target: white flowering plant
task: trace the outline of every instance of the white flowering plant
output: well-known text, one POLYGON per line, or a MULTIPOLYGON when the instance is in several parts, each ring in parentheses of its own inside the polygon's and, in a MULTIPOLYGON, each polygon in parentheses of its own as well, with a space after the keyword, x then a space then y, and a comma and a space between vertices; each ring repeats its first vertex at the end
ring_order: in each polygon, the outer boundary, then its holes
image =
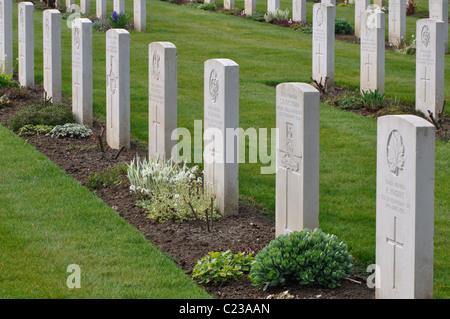
POLYGON ((67 123, 63 125, 58 125, 54 127, 50 133, 52 138, 62 138, 66 137, 75 138, 84 138, 89 137, 91 133, 92 135, 92 130, 88 127, 86 125, 74 123, 67 123))
POLYGON ((207 221, 219 218, 219 215, 213 204, 214 195, 211 185, 203 183, 202 174, 199 170, 199 166, 188 167, 186 163, 176 164, 171 160, 157 159, 148 160, 137 157, 128 165, 127 175, 130 182, 130 191, 136 195, 138 199, 137 205, 145 208, 149 218, 160 222, 171 221, 181 222, 189 220, 202 220, 207 221))

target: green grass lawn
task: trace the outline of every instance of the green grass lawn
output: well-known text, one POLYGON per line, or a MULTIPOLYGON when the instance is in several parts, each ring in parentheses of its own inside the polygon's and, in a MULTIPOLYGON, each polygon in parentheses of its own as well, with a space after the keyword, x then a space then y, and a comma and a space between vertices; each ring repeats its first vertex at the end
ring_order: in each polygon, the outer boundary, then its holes
POLYGON ((0 127, 0 298, 154 298, 158 299, 187 298, 209 298, 209 295, 173 263, 171 259, 147 241, 141 233, 129 224, 107 205, 56 166, 46 157, 4 127, 0 127), (66 268, 73 263, 79 265, 81 272, 81 289, 68 289, 66 282, 70 274, 66 268))
MULTIPOLYGON (((230 58, 240 65, 240 127, 245 128, 271 128, 275 126, 275 88, 266 84, 290 81, 310 82, 311 70, 311 35, 271 25, 214 12, 179 6, 157 0, 149 0, 147 4, 147 32, 141 33, 131 32, 131 130, 134 138, 145 143, 148 139, 148 44, 155 41, 170 41, 178 47, 178 126, 187 128, 193 133, 194 121, 203 119, 203 64, 208 58, 230 58)), ((375 190, 376 160, 376 120, 338 110, 322 103, 320 114, 320 223, 323 230, 337 235, 349 244, 352 253, 364 266, 375 262, 375 190)), ((450 298, 448 272, 450 186, 448 170, 450 163, 450 148, 448 143, 436 141, 435 239, 435 298, 450 298)), ((396 97, 409 104, 414 104, 415 88, 415 57, 386 50, 386 97, 396 97)), ((266 210, 273 213, 275 205, 275 175, 260 175, 260 164, 240 164, 240 193, 242 198, 254 200, 266 210)), ((341 86, 359 88, 359 45, 336 41, 335 48, 335 84, 341 86)), ((94 49, 94 111, 99 118, 105 118, 106 91, 105 84, 105 33, 93 31, 94 49)), ((63 94, 71 98, 71 30, 63 24, 62 33, 63 94)), ((35 46, 36 80, 42 83, 42 12, 35 11, 35 46)), ((420 1, 419 16, 407 17, 407 40, 415 33, 415 23, 419 17, 425 17, 427 1, 420 1)), ((354 11, 349 7, 338 7, 336 17, 345 17, 353 25, 354 11)), ((450 96, 450 72, 445 72, 445 97, 450 96)), ((266 7, 266 1, 257 1, 257 11, 263 13, 266 7)), ((311 22, 312 2, 307 2, 307 21, 311 22)), ((291 1, 281 0, 281 9, 291 7, 291 1)), ((450 69, 450 55, 445 56, 445 70, 450 69)), ((15 26, 17 26, 17 3, 13 4, 15 26)), ((127 11, 132 12, 132 0, 126 0, 127 11)), ((14 26, 15 38, 15 55, 17 52, 17 28, 14 26)), ((235 2, 237 8, 243 8, 243 0, 235 2)), ((109 2, 108 12, 112 10, 112 2, 109 2)), ((450 115, 450 107, 445 112, 450 115)))

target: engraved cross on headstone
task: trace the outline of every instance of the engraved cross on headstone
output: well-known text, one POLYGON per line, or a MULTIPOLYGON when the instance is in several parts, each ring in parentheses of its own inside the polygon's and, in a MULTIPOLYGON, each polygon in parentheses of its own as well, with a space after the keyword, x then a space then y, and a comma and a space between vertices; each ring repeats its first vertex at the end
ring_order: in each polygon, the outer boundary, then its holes
POLYGON ((289 191, 289 176, 294 173, 299 174, 298 172, 300 169, 300 161, 302 157, 294 155, 293 150, 293 131, 292 133, 293 124, 286 122, 286 138, 285 151, 279 149, 280 155, 280 167, 285 169, 286 171, 285 175, 286 179, 286 186, 285 190, 286 194, 285 200, 286 200, 285 204, 286 212, 286 220, 285 227, 288 232, 289 230, 289 195, 288 197, 289 191))
POLYGON ((114 72, 113 69, 113 63, 114 57, 115 56, 111 55, 110 60, 110 68, 107 77, 107 94, 109 95, 111 108, 110 111, 111 113, 109 126, 112 130, 114 121, 113 120, 114 113, 118 110, 114 110, 115 106, 115 101, 114 97, 117 87, 117 77, 114 72))
POLYGON ((318 52, 316 52, 316 56, 318 57, 318 72, 320 73, 321 57, 325 54, 321 53, 320 47, 320 43, 317 45, 319 46, 318 48, 318 52))
POLYGON ((161 123, 160 122, 158 119, 158 106, 155 106, 155 116, 153 120, 152 121, 154 128, 154 138, 155 152, 158 153, 158 132, 160 128, 161 123))
POLYGON ((213 135, 213 140, 212 142, 213 146, 210 150, 210 153, 212 156, 213 165, 212 170, 213 172, 212 177, 213 185, 215 182, 215 169, 216 155, 220 154, 219 153, 219 151, 216 147, 216 137, 217 136, 213 135))
POLYGON ((394 216, 394 235, 392 239, 388 237, 386 237, 386 243, 392 245, 393 247, 393 289, 395 289, 396 279, 396 264, 397 256, 396 251, 399 247, 401 250, 404 246, 404 243, 400 243, 397 238, 396 229, 397 231, 397 217, 394 216))
POLYGON ((367 67, 367 81, 368 85, 370 81, 370 69, 372 65, 373 64, 369 62, 370 58, 369 52, 367 55, 367 62, 365 62, 365 64, 367 67))
POLYGON ((81 87, 80 83, 79 74, 78 68, 77 67, 76 72, 74 78, 74 87, 75 85, 74 92, 74 100, 76 101, 76 105, 75 106, 77 110, 77 112, 79 112, 81 107, 80 88, 81 87))
POLYGON ((432 80, 428 78, 427 77, 426 72, 427 74, 426 67, 425 65, 424 70, 424 75, 421 79, 422 82, 424 82, 424 98, 423 102, 426 102, 427 94, 426 92, 427 82, 429 82, 432 80))

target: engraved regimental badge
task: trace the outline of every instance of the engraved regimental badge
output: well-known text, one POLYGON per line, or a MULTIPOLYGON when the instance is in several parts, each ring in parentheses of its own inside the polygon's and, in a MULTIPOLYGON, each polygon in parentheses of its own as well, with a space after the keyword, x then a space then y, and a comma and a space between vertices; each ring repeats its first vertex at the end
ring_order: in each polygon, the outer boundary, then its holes
POLYGON ((396 176, 403 170, 405 162, 405 149, 402 137, 399 131, 393 130, 390 134, 388 139, 387 146, 387 160, 388 166, 391 172, 396 176))
POLYGON ((217 71, 214 69, 211 70, 209 81, 209 91, 211 99, 214 103, 215 103, 218 97, 219 91, 219 85, 217 77, 217 71))

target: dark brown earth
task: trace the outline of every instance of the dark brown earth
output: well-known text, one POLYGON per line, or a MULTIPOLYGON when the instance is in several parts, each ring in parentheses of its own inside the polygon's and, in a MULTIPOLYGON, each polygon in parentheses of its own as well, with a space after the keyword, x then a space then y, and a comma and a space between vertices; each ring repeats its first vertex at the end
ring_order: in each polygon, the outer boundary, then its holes
MULTIPOLYGON (((129 191, 129 185, 127 181, 124 185, 102 186, 95 190, 96 195, 115 210, 127 221, 146 236, 146 238, 165 252, 191 277, 194 264, 209 252, 230 250, 234 252, 260 250, 274 238, 274 220, 242 202, 239 206, 239 215, 235 217, 227 217, 214 222, 212 232, 202 230, 196 222, 178 223, 158 223, 146 218, 144 209, 134 205, 136 200, 129 191)), ((87 178, 94 173, 103 172, 110 166, 122 163, 129 163, 137 154, 142 158, 147 156, 147 150, 133 142, 129 150, 124 150, 114 159, 119 151, 108 148, 104 140, 105 154, 101 154, 97 137, 101 132, 102 124, 96 120, 93 126, 93 137, 84 139, 55 139, 48 135, 27 136, 23 137, 28 143, 44 154, 85 187, 87 178)), ((357 273, 342 281, 341 287, 333 289, 311 286, 292 285, 263 291, 261 287, 253 287, 245 275, 241 280, 215 287, 208 286, 204 288, 216 298, 238 299, 251 299, 264 298, 288 290, 295 298, 322 299, 374 299, 374 291, 366 287, 366 278, 357 273)), ((24 105, 36 104, 42 102, 42 88, 38 87, 25 93, 13 100, 10 105, 0 110, 0 123, 8 127, 10 117, 24 105)))

